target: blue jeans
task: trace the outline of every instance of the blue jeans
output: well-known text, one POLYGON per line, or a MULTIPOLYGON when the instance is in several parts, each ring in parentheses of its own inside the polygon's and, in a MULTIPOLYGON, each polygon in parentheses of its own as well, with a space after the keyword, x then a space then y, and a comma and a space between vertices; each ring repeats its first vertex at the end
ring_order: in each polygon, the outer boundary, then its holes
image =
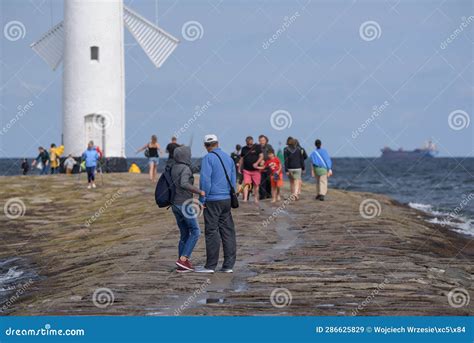
POLYGON ((199 224, 197 219, 197 215, 190 218, 189 214, 185 216, 184 213, 192 213, 191 210, 186 211, 182 209, 187 205, 173 205, 172 210, 175 216, 177 224, 180 230, 180 238, 178 246, 178 251, 179 257, 183 256, 190 257, 195 246, 199 238, 200 234, 200 229, 199 224))
POLYGON ((48 173, 49 168, 49 164, 43 164, 43 167, 40 172, 40 175, 47 175, 48 173))
POLYGON ((94 181, 95 181, 95 168, 97 167, 86 167, 86 170, 88 178, 88 183, 90 183, 94 181))

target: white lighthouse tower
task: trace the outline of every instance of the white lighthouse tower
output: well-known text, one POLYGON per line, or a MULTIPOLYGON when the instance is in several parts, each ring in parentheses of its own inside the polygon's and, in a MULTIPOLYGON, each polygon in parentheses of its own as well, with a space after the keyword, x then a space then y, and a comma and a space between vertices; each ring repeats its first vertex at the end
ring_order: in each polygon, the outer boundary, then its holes
POLYGON ((63 60, 63 142, 66 152, 80 157, 90 139, 103 150, 105 156, 119 169, 125 168, 125 90, 124 51, 124 23, 156 67, 160 67, 176 47, 179 41, 169 34, 128 8, 124 6, 122 0, 66 0, 64 6, 64 21, 52 28, 31 46, 54 70, 63 60))

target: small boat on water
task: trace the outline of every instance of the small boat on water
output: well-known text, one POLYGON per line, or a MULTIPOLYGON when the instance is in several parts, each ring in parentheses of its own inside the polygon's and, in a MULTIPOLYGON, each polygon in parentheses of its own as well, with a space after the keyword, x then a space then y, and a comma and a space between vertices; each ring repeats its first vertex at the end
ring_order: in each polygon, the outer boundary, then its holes
POLYGON ((410 151, 406 150, 403 150, 403 148, 399 148, 398 150, 394 150, 388 147, 381 148, 382 155, 379 157, 386 159, 409 159, 428 158, 432 158, 437 155, 438 151, 435 145, 432 141, 428 141, 424 147, 415 149, 410 151))

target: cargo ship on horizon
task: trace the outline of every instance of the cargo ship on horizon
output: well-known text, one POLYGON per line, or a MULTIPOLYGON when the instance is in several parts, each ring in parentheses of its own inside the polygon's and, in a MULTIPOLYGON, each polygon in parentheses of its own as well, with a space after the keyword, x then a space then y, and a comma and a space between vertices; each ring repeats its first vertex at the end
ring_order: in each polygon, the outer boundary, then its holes
POLYGON ((432 141, 428 141, 424 147, 415 149, 410 151, 404 150, 400 147, 398 150, 394 150, 388 147, 381 149, 382 154, 379 158, 390 159, 408 159, 427 158, 431 158, 435 157, 438 153, 435 145, 432 141))

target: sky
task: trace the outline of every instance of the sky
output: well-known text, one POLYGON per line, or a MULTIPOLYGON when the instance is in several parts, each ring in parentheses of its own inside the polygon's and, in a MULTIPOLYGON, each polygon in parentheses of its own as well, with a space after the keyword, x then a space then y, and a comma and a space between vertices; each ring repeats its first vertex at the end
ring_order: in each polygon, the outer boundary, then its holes
MULTIPOLYGON (((312 150, 315 138, 320 138, 331 154, 338 157, 379 157, 381 147, 413 149, 432 139, 437 145, 441 156, 474 156, 474 89, 473 82, 474 2, 453 0, 387 1, 296 0, 292 1, 197 1, 133 0, 125 4, 179 39, 179 46, 161 68, 157 69, 125 28, 126 108, 126 155, 133 158, 136 149, 146 143, 152 134, 157 134, 161 145, 165 145, 173 134, 179 131, 179 142, 192 143, 193 154, 198 157, 205 153, 201 142, 204 134, 213 133, 219 137, 222 148, 229 152, 248 135, 266 134, 275 148, 289 136, 297 137, 306 149, 312 150)), ((63 18, 63 2, 58 0, 1 0, 0 23, 2 29, 0 59, 0 157, 36 156, 37 146, 61 142, 62 70, 53 71, 28 46, 63 18), (20 35, 8 30, 16 24, 20 35)))

